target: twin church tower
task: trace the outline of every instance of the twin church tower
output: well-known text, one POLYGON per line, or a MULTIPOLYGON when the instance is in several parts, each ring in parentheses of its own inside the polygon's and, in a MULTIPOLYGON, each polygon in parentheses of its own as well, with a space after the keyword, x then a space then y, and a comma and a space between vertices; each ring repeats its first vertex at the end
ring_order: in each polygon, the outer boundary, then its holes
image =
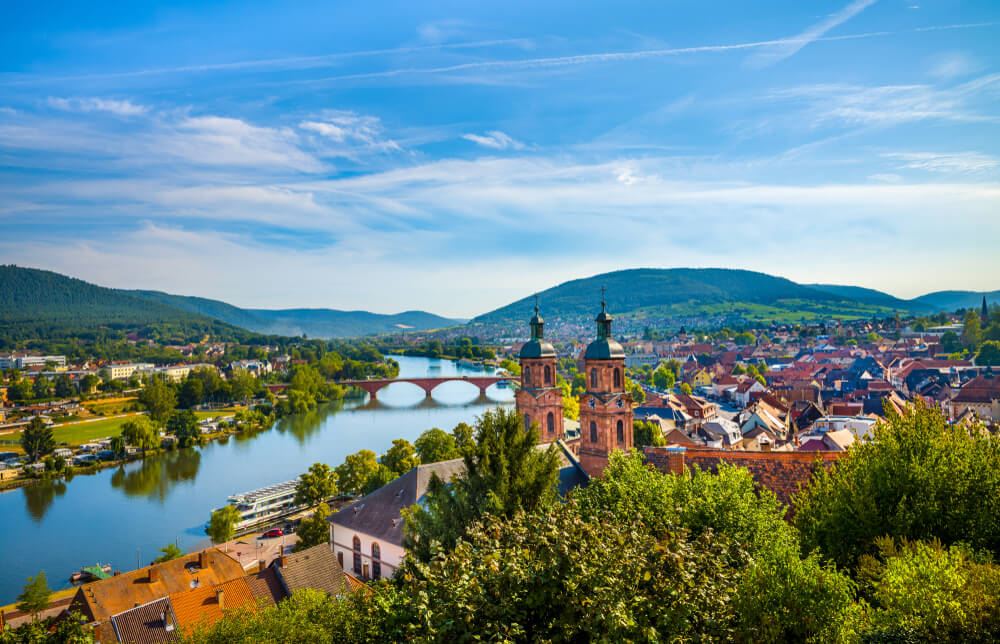
MULTIPOLYGON (((625 354, 623 348, 611 335, 612 320, 602 293, 601 312, 596 318, 597 336, 587 347, 583 358, 586 389, 580 396, 580 439, 568 442, 575 450, 585 471, 592 476, 599 476, 607 464, 610 453, 615 449, 628 450, 633 446, 633 423, 632 400, 625 387, 625 354)), ((556 370, 557 357, 553 346, 544 340, 544 323, 536 302, 534 314, 530 321, 531 339, 520 350, 521 386, 515 396, 517 410, 523 416, 526 427, 536 426, 542 443, 565 439, 562 392, 557 383, 556 370)))

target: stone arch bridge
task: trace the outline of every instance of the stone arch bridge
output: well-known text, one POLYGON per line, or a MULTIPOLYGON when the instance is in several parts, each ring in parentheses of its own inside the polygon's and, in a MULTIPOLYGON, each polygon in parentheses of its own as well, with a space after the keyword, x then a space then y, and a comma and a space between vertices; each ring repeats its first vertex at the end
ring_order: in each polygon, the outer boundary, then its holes
POLYGON ((508 382, 512 381, 512 376, 453 376, 451 377, 426 377, 383 379, 349 380, 340 381, 336 383, 343 386, 351 386, 359 388, 367 392, 372 399, 376 399, 378 391, 391 384, 401 382, 410 383, 423 389, 427 397, 431 396, 434 389, 445 382, 465 382, 477 387, 483 396, 489 387, 500 382, 508 382))

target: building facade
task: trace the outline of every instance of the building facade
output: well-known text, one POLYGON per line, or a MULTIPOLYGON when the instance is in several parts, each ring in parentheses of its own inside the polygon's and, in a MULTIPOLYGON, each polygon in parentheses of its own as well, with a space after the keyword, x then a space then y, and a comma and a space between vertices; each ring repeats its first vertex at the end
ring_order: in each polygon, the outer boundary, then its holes
POLYGON ((562 391, 557 384, 556 367, 556 353, 552 345, 544 340, 544 321, 539 314, 538 306, 536 301, 534 316, 530 319, 531 339, 522 346, 519 356, 521 371, 521 385, 515 396, 517 410, 524 420, 526 430, 536 426, 541 442, 552 442, 565 437, 563 414, 562 391))

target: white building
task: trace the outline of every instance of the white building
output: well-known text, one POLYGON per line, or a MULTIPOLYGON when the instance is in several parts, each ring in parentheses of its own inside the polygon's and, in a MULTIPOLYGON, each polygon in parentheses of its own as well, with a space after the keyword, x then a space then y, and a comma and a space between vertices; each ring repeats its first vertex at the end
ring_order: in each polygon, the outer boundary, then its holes
POLYGON ((64 355, 44 355, 40 356, 32 355, 28 355, 10 354, 5 356, 0 356, 0 370, 23 369, 35 366, 44 366, 50 363, 60 367, 65 367, 67 363, 64 355))
POLYGON ((844 430, 848 430, 858 439, 867 437, 876 423, 878 419, 870 416, 826 416, 816 420, 809 429, 809 434, 820 434, 844 430))
POLYGON ((132 377, 134 374, 152 371, 156 367, 151 363, 112 363, 103 368, 107 370, 112 380, 126 380, 132 377))

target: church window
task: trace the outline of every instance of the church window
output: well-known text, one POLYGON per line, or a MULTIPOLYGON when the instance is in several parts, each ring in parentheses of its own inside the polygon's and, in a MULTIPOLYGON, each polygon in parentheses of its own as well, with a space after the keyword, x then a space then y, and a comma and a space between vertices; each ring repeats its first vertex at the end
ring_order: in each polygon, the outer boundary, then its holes
POLYGON ((549 365, 544 365, 544 384, 549 386, 552 382, 551 368, 549 365))
POLYGON ((376 543, 372 543, 371 549, 372 561, 372 577, 376 580, 381 578, 380 546, 376 543))
POLYGON ((621 388, 621 373, 620 369, 615 368, 614 371, 613 380, 615 389, 621 388))
POLYGON ((595 443, 597 442, 597 425, 595 421, 591 421, 589 429, 590 429, 590 442, 595 443))
POLYGON ((523 372, 524 376, 523 375, 524 385, 531 385, 531 371, 530 367, 525 367, 523 372))
POLYGON ((355 535, 353 538, 353 569, 355 573, 360 574, 362 573, 362 565, 361 542, 359 537, 355 535))
POLYGON ((529 414, 525 413, 524 416, 524 426, 526 430, 530 430, 531 426, 531 419, 529 414))
POLYGON ((618 420, 616 425, 617 435, 617 440, 619 444, 623 444, 625 440, 624 433, 624 425, 622 420, 618 420))
POLYGON ((597 368, 592 368, 590 372, 590 385, 592 389, 596 389, 598 380, 597 375, 597 368))
POLYGON ((547 427, 547 431, 550 435, 554 433, 555 429, 555 425, 554 416, 553 412, 548 412, 546 420, 547 427))

